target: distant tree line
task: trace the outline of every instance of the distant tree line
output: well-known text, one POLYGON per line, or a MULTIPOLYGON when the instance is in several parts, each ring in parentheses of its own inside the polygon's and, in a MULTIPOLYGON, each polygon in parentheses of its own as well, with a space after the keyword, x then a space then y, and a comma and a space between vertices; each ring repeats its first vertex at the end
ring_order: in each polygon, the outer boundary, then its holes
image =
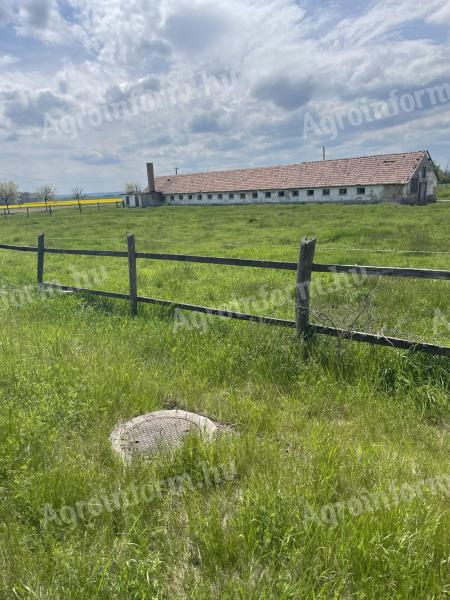
POLYGON ((444 169, 437 165, 436 166, 438 177, 440 183, 446 183, 446 184, 450 183, 450 167, 449 169, 450 161, 445 169, 444 169))
POLYGON ((45 184, 38 187, 34 193, 24 192, 20 192, 19 186, 14 182, 10 180, 3 181, 0 181, 0 206, 2 206, 8 210, 10 205, 27 203, 28 202, 44 202, 47 208, 48 203, 55 200, 57 191, 52 185, 45 184))

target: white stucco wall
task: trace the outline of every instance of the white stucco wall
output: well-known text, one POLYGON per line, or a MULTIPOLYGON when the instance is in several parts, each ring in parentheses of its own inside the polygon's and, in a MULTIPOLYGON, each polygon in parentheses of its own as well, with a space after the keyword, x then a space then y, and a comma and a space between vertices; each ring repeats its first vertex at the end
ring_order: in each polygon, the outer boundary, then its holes
MULTIPOLYGON (((424 157, 420 162, 413 176, 419 178, 419 182, 426 182, 427 186, 426 190, 426 196, 435 195, 436 193, 436 187, 438 183, 437 177, 434 171, 433 166, 431 162, 428 157, 424 157), (424 178, 423 171, 424 166, 426 169, 426 175, 424 178)), ((411 184, 407 185, 409 186, 405 186, 405 193, 410 195, 411 191, 411 184)))
POLYGON ((189 194, 165 195, 165 204, 174 205, 192 205, 235 204, 276 203, 305 203, 370 202, 383 201, 384 186, 380 185, 359 187, 365 187, 365 194, 357 194, 357 186, 347 187, 347 195, 340 195, 340 188, 336 187, 326 188, 330 190, 330 195, 323 195, 323 188, 318 188, 314 189, 314 196, 309 196, 306 189, 298 189, 298 196, 294 196, 294 190, 284 190, 284 197, 278 195, 278 190, 274 190, 270 191, 271 196, 266 198, 266 190, 256 191, 257 197, 253 197, 254 192, 234 192, 234 197, 230 199, 230 193, 211 193, 213 194, 202 193, 201 198, 198 198, 199 194, 192 194, 190 199, 189 194), (241 193, 246 196, 241 198, 241 193))
POLYGON ((124 201, 126 206, 132 208, 138 206, 137 194, 131 193, 130 194, 126 194, 124 197, 124 201), (127 203, 127 197, 128 198, 128 202, 130 203, 127 203))

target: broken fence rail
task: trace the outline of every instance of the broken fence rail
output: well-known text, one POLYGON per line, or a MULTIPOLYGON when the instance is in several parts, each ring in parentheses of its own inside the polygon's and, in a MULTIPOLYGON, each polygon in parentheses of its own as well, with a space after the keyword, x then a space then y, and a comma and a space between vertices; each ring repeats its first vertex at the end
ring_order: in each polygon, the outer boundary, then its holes
POLYGON ((136 316, 139 303, 158 305, 230 318, 296 329, 302 337, 307 338, 313 333, 372 344, 423 352, 450 357, 450 347, 355 331, 351 331, 310 323, 309 316, 310 299, 309 295, 312 273, 363 274, 369 276, 382 276, 436 280, 450 280, 450 271, 425 269, 314 263, 316 239, 301 241, 300 256, 297 263, 291 262, 161 253, 137 252, 135 246, 135 235, 128 235, 128 251, 117 251, 49 248, 45 246, 44 234, 40 234, 37 246, 18 246, 0 243, 0 249, 25 252, 35 252, 38 256, 37 281, 39 289, 56 289, 115 299, 127 300, 130 305, 130 313, 136 316), (137 290, 137 259, 174 261, 295 271, 297 275, 295 308, 296 320, 287 320, 195 305, 154 298, 139 296, 137 290), (129 293, 125 294, 63 285, 44 281, 44 254, 49 254, 127 258, 129 270, 129 293))

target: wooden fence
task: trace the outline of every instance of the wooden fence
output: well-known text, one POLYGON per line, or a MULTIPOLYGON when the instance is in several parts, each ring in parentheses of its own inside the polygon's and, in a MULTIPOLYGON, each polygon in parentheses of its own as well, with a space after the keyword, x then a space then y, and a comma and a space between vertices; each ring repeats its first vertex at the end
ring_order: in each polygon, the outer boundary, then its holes
POLYGON ((33 210, 40 211, 45 210, 51 216, 53 213, 53 209, 68 208, 77 208, 81 214, 83 207, 96 207, 99 212, 102 205, 108 206, 113 205, 117 208, 123 207, 123 200, 120 198, 112 198, 108 199, 101 198, 97 199, 84 199, 79 201, 75 200, 64 200, 43 202, 45 201, 20 204, 11 204, 3 205, 0 207, 3 211, 4 219, 15 212, 25 211, 28 218, 33 210))
POLYGON ((439 280, 450 280, 450 271, 409 268, 366 266, 314 263, 316 239, 301 241, 298 263, 290 262, 160 253, 136 252, 135 235, 128 235, 128 246, 126 251, 67 249, 49 248, 45 246, 44 234, 40 234, 37 247, 0 244, 0 249, 37 253, 37 283, 39 290, 54 289, 64 291, 87 293, 92 295, 129 301, 130 315, 137 315, 139 303, 168 306, 184 310, 296 329, 299 335, 306 338, 315 333, 367 343, 423 352, 450 357, 450 347, 418 342, 381 335, 352 331, 310 323, 310 292, 312 272, 331 273, 439 280), (295 320, 287 320, 195 305, 148 297, 138 296, 137 275, 137 260, 156 260, 173 261, 295 271, 296 281, 295 320), (110 257, 128 259, 129 293, 125 294, 63 285, 44 281, 44 262, 46 254, 110 257))

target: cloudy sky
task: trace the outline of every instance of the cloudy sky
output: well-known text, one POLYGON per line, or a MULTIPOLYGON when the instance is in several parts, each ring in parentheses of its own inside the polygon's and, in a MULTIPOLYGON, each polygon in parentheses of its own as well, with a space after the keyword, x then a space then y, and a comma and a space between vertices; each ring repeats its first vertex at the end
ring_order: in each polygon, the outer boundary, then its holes
POLYGON ((211 169, 269 165, 320 159, 324 144, 329 158, 378 153, 429 149, 434 159, 445 167, 450 159, 450 0, 443 0, 211 0, 0 0, 0 179, 16 179, 22 190, 31 191, 44 182, 52 182, 62 194, 79 185, 88 192, 119 191, 129 179, 145 183, 145 162, 154 161, 157 174, 211 169))

